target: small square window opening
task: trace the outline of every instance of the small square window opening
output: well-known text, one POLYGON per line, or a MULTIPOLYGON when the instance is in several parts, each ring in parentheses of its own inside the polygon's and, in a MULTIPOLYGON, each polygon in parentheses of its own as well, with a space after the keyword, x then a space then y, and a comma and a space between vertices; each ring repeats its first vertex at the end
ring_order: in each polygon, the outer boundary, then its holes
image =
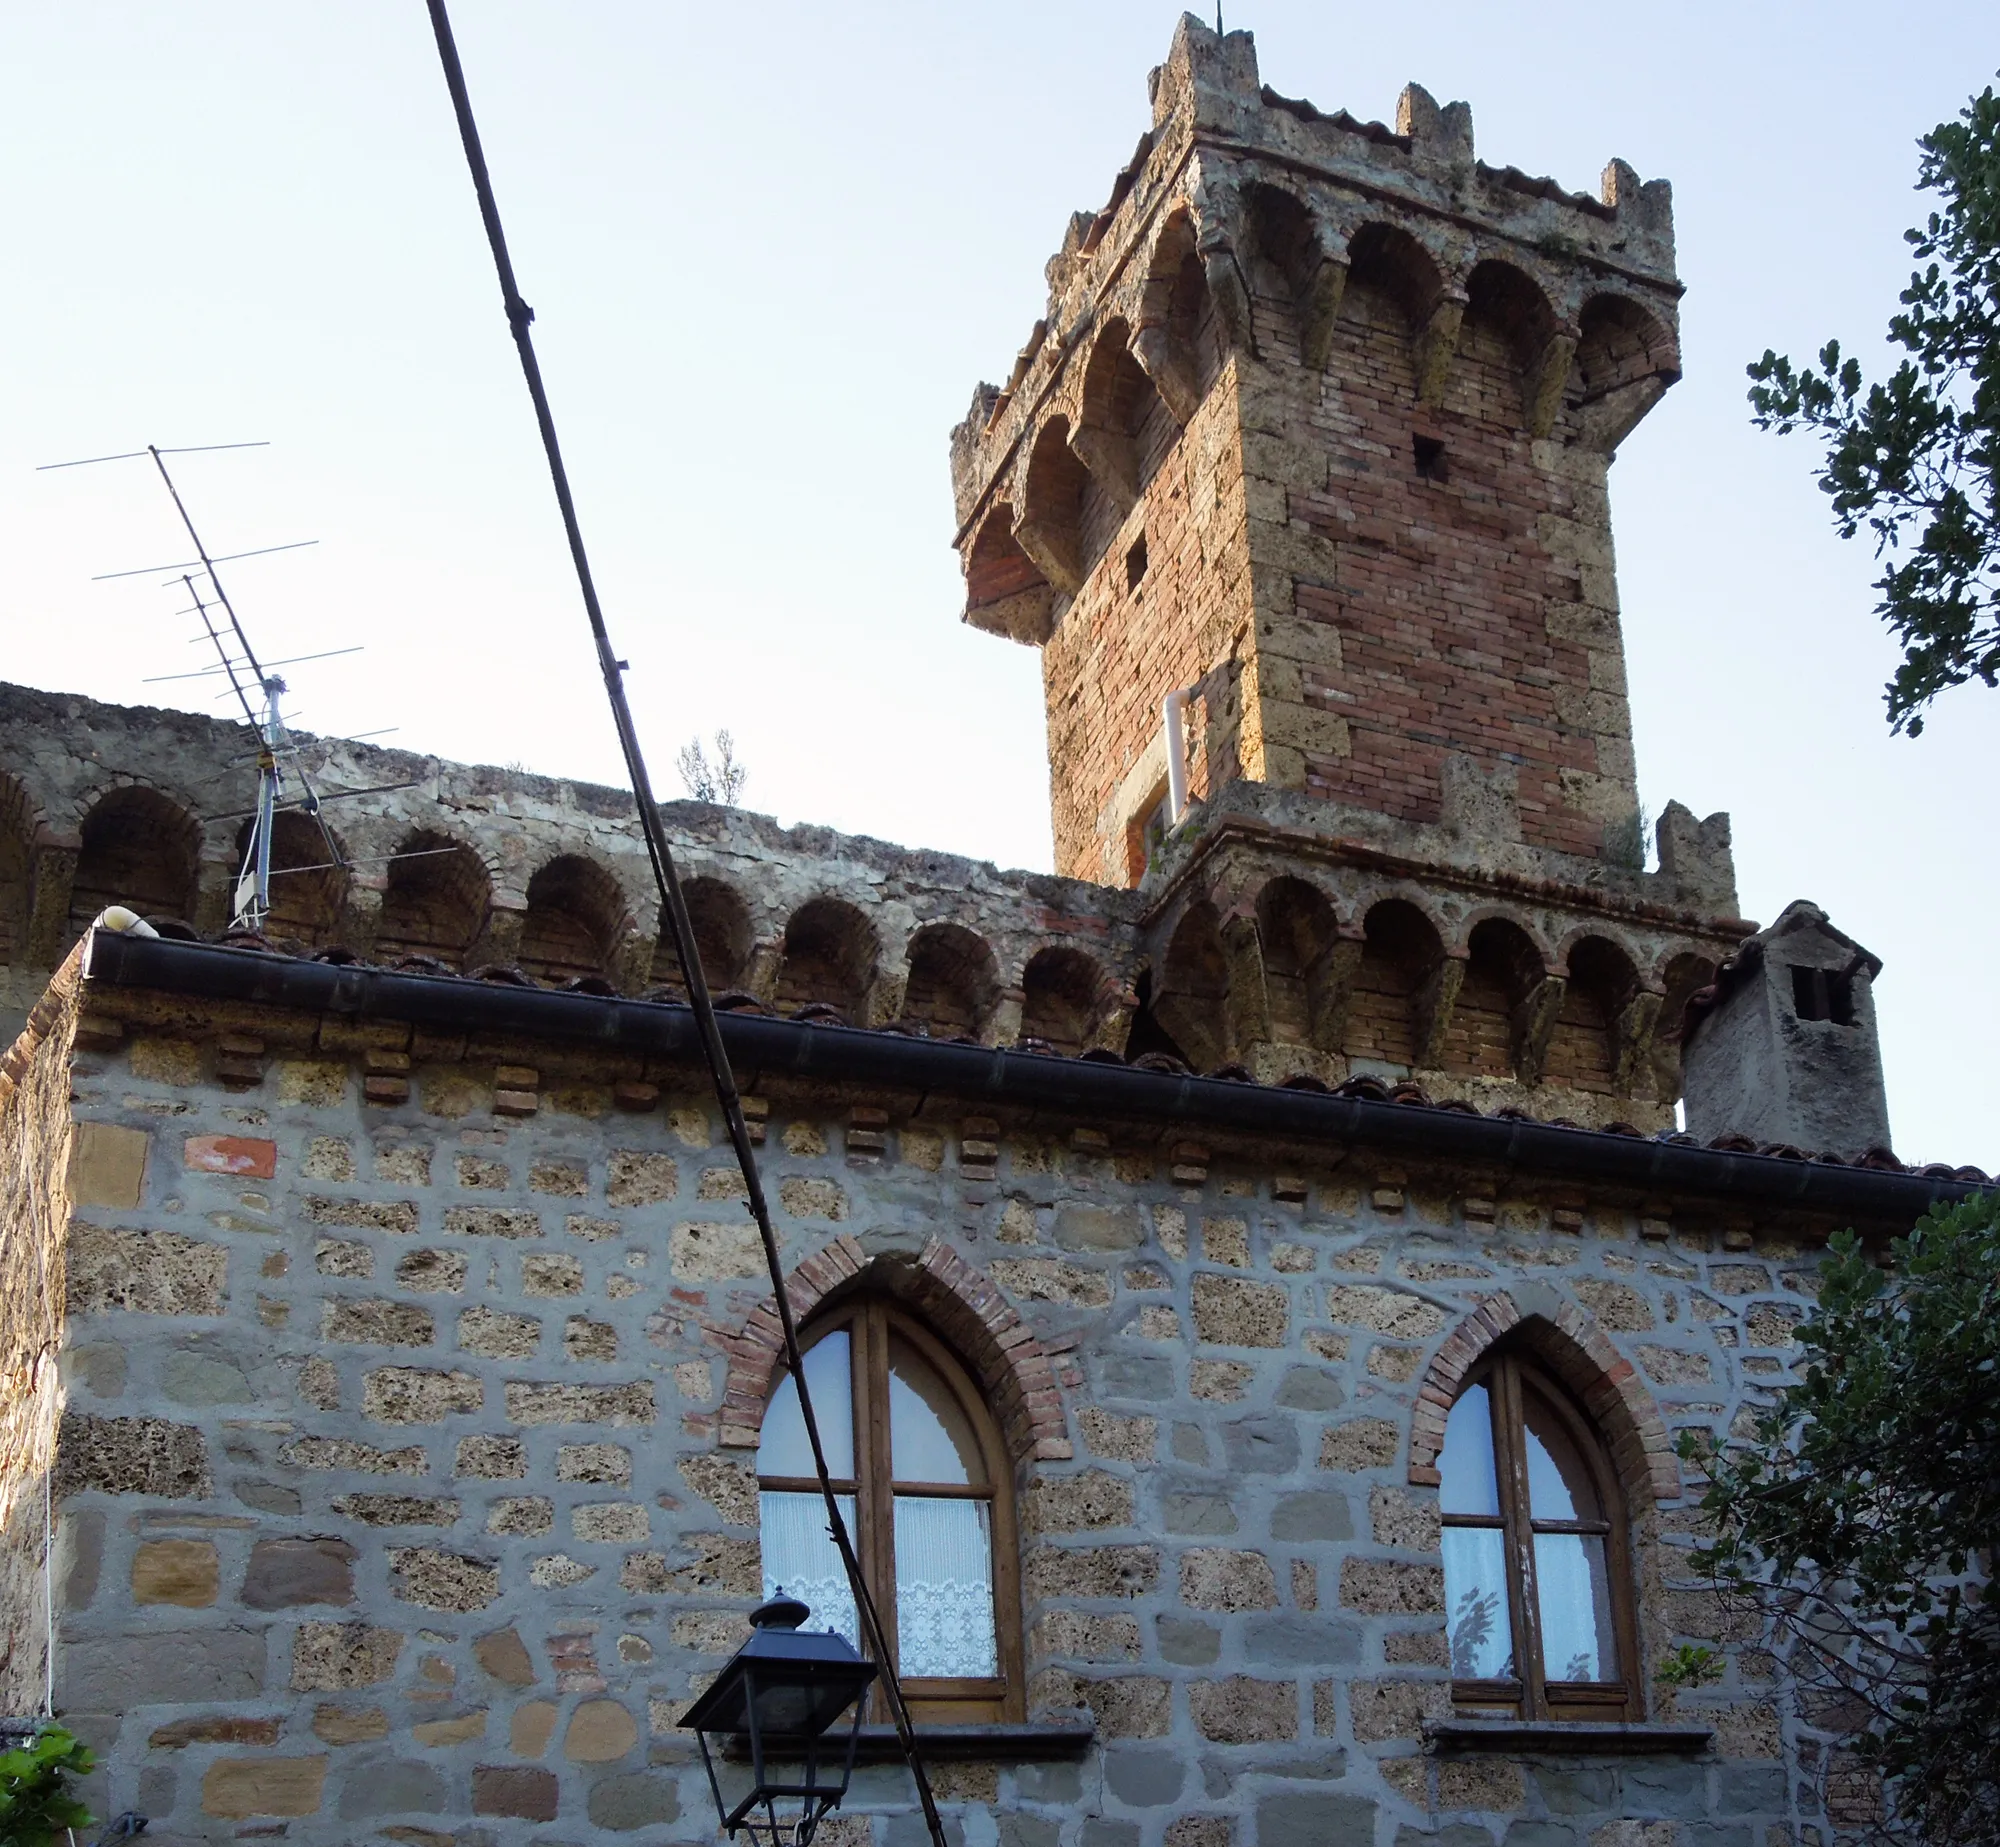
POLYGON ((1127 552, 1125 558, 1128 592, 1136 589, 1146 573, 1148 566, 1148 555, 1145 535, 1142 531, 1127 552))
POLYGON ((1448 455, 1443 440, 1418 434, 1413 436, 1413 450, 1416 473, 1420 478, 1442 483, 1449 480, 1448 455))

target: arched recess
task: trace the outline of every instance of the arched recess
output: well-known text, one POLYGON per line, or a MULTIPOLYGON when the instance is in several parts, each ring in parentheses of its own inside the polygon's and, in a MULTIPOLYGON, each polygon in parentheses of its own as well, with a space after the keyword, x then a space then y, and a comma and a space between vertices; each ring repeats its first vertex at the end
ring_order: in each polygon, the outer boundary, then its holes
POLYGON ((1220 336, 1190 213, 1183 207, 1164 220, 1148 250, 1132 338, 1132 351, 1175 421, 1184 427, 1190 421, 1221 363, 1220 336))
POLYGON ((1668 1104, 1678 1099, 1682 1089, 1682 1060, 1687 1004, 1696 992, 1715 983, 1718 965, 1713 959, 1689 952, 1673 957, 1667 964, 1662 975, 1663 997, 1649 1053, 1655 1099, 1668 1104))
MULTIPOLYGON (((706 875, 685 880, 682 889, 703 974, 712 994, 742 987, 753 946, 753 929, 748 909, 740 895, 726 881, 706 875)), ((685 986, 673 936, 664 920, 651 965, 651 980, 685 998, 685 986)))
POLYGON ((1542 1075, 1545 1081, 1596 1094, 1615 1094, 1621 1057, 1621 1023, 1640 986, 1636 970, 1625 952, 1603 937, 1586 937, 1572 946, 1568 955, 1569 978, 1550 1038, 1542 1075))
MULTIPOLYGON (((271 846, 270 908, 262 933, 276 942, 296 945, 308 952, 322 948, 334 941, 349 881, 348 872, 333 862, 337 856, 319 822, 304 813, 284 812, 274 815, 271 846)), ((246 821, 236 839, 236 868, 242 869, 254 823, 246 821)))
MULTIPOLYGON (((1018 1476, 1038 1461, 1070 1460, 1073 1456, 1056 1375, 1047 1355, 993 1280, 969 1264, 940 1237, 933 1237, 915 1259, 871 1259, 857 1240, 844 1234, 800 1262, 785 1278, 795 1317, 803 1323, 820 1306, 859 1286, 878 1285, 910 1304, 946 1340, 977 1379, 1005 1434, 1018 1476)), ((718 1442, 726 1448, 756 1449, 774 1371, 783 1357, 783 1337, 775 1308, 766 1302, 752 1312, 728 1347, 730 1356, 718 1426, 718 1442)))
POLYGON ((70 909, 70 934, 74 941, 106 906, 122 905, 146 917, 190 918, 195 911, 199 858, 199 828, 194 818, 169 798, 150 788, 130 786, 108 792, 85 817, 70 909))
POLYGON ((1227 1014, 1228 964, 1221 938, 1219 917, 1213 905, 1205 900, 1190 905, 1170 938, 1152 1003, 1152 1014, 1192 1068, 1200 1073, 1214 1070, 1231 1060, 1227 1014))
POLYGON ((1057 415, 1049 417, 1038 431, 1028 457, 1022 484, 1022 505, 1013 531, 1018 544, 1059 594, 1072 595, 1080 588, 1089 567, 1084 544, 1084 505, 1089 473, 1070 446, 1068 418, 1057 415))
POLYGON ((1489 342, 1507 354, 1519 392, 1522 422, 1534 435, 1546 435, 1559 411, 1575 346, 1574 336, 1562 333, 1559 316, 1540 284, 1515 265, 1492 258, 1476 264, 1467 281, 1468 304, 1459 348, 1467 357, 1481 353, 1489 342))
POLYGON ((558 985, 583 977, 606 977, 619 943, 631 925, 629 906, 615 876, 595 861, 579 855, 561 855, 545 863, 529 881, 518 959, 524 972, 547 984, 558 985))
POLYGON ((405 956, 431 957, 453 968, 461 967, 468 949, 485 928, 491 904, 491 882, 485 865, 470 847, 434 830, 420 830, 405 838, 390 861, 374 946, 375 960, 388 963, 405 956))
POLYGON ((991 947, 973 931, 952 923, 935 923, 920 929, 910 941, 904 1017, 923 1025, 932 1037, 946 1039, 980 1034, 998 997, 997 964, 991 947))
POLYGON ((1500 1079, 1521 1075, 1521 1056, 1530 1007, 1546 975, 1542 954, 1524 930, 1507 919, 1484 918, 1470 933, 1465 971, 1444 1040, 1443 1069, 1457 1074, 1500 1079))
POLYGON ((1286 876, 1271 880, 1258 894, 1256 905, 1272 1037, 1278 1041, 1332 1051, 1338 1048, 1327 1041, 1333 1012, 1340 1000, 1335 959, 1340 940, 1332 904, 1323 893, 1302 879, 1286 876))
POLYGON ((1408 1072, 1422 1061, 1444 954, 1439 932, 1416 905, 1404 899, 1386 899, 1372 906, 1364 919, 1364 937, 1341 1048, 1352 1064, 1408 1072))
POLYGON ((1069 439, 1071 447, 1106 493, 1124 510, 1135 502, 1150 469, 1142 436, 1161 406, 1158 393, 1130 349, 1131 329, 1125 320, 1114 316, 1098 330, 1083 376, 1078 422, 1069 439))
POLYGON ((30 914, 33 827, 32 810, 24 788, 16 778, 0 772, 0 965, 12 965, 25 953, 30 914))
POLYGON ((1579 317, 1579 336, 1568 389, 1568 407, 1581 438, 1588 447, 1612 452, 1680 374, 1678 347, 1673 331, 1662 318, 1629 296, 1604 292, 1587 301, 1579 317))
POLYGON ((775 997, 779 1011, 791 1012, 814 1002, 837 1007, 849 1020, 861 1024, 866 1000, 875 978, 879 948, 875 931, 861 911, 841 900, 824 897, 812 899, 791 916, 786 927, 775 997))
POLYGON ((1307 205, 1281 187, 1258 183, 1244 189, 1244 209, 1256 253, 1271 274, 1260 279, 1260 290, 1274 282, 1281 287, 1303 362, 1312 371, 1324 366, 1327 347, 1344 292, 1348 269, 1344 255, 1334 255, 1307 205))
POLYGON ((1407 1475, 1413 1485, 1438 1486, 1437 1456, 1442 1448, 1446 1418, 1469 1371, 1503 1337, 1519 1340, 1580 1399, 1609 1441, 1614 1463, 1629 1494, 1664 1502, 1679 1498, 1683 1490, 1673 1444, 1658 1410, 1632 1364, 1615 1347, 1586 1311, 1547 1284, 1528 1282, 1489 1297, 1448 1336, 1424 1375, 1414 1412, 1407 1475))
POLYGON ((966 621, 976 627, 1032 646, 1047 641, 1051 628, 1052 591, 1048 580, 1014 535, 1015 517, 1013 506, 1004 500, 993 507, 978 526, 965 557, 967 592, 966 621))
POLYGON ((1398 226, 1373 221, 1358 228, 1349 242, 1349 269, 1341 318, 1355 325, 1372 356, 1385 366, 1390 379, 1406 366, 1410 392, 1420 403, 1434 404, 1441 392, 1458 333, 1463 300, 1448 292, 1440 266, 1416 238, 1398 226))
POLYGON ((1036 952, 1027 965, 1023 978, 1022 1038, 1044 1041, 1063 1054, 1075 1056, 1093 1045, 1110 1006, 1110 977, 1086 951, 1067 947, 1046 947, 1036 952))

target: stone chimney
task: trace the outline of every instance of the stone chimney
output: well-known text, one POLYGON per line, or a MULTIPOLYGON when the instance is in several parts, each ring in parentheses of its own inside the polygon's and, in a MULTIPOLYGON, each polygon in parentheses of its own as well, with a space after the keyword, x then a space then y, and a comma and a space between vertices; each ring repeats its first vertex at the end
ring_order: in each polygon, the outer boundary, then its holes
POLYGON ((1700 1141, 1728 1133, 1852 1159, 1891 1143, 1872 989, 1881 961, 1830 924, 1824 912, 1807 900, 1794 901, 1770 927, 1748 940, 1722 970, 1715 985, 1690 1003, 1683 1076, 1687 1130, 1700 1141))

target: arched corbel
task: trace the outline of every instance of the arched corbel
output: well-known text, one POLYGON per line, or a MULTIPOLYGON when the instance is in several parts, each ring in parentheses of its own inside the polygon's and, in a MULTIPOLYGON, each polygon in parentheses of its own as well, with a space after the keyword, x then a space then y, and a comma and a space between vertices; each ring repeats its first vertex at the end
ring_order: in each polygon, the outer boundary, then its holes
POLYGON ((1468 961, 1466 955, 1448 953, 1438 964, 1415 997, 1415 1020, 1417 1040, 1417 1067, 1434 1070, 1441 1065, 1458 997, 1464 982, 1468 961))
POLYGON ((1359 930, 1342 930, 1307 974, 1310 1042, 1318 1051, 1338 1055, 1344 1038, 1350 1007, 1365 948, 1365 934, 1359 930))
POLYGON ((1135 445, 1130 438, 1107 429, 1078 422, 1068 436, 1069 448, 1107 497, 1113 501, 1121 516, 1135 505, 1140 493, 1135 445))
POLYGON ((1519 1081, 1528 1086, 1540 1084, 1548 1050, 1566 996, 1567 980, 1560 975, 1550 975, 1535 985, 1516 1008, 1514 1064, 1519 1081))
POLYGON ((1580 334, 1575 326, 1564 326, 1557 329, 1546 341, 1540 353, 1529 369, 1525 382, 1525 395, 1529 435, 1538 440, 1551 434, 1562 407, 1580 334))
POLYGON ((1201 251, 1206 279, 1228 344, 1233 348, 1257 354, 1249 291, 1234 250, 1227 240, 1217 237, 1212 243, 1205 239, 1201 251))
POLYGON ((1418 403, 1425 408, 1435 408, 1441 403, 1469 299, 1463 287, 1453 283, 1441 291, 1415 341, 1413 357, 1418 403))
POLYGON ((1240 1059, 1249 1047, 1272 1039, 1267 978, 1262 942, 1254 912, 1246 907, 1231 913, 1222 923, 1220 933, 1226 968, 1224 1011, 1230 1041, 1229 1056, 1240 1059))
POLYGON ((1299 302, 1301 348, 1305 366, 1312 371, 1323 370, 1328 359, 1350 271, 1345 239, 1322 228, 1317 235, 1318 261, 1299 302))
POLYGON ((1165 320, 1135 326, 1129 348, 1176 423, 1185 428, 1192 420, 1202 399, 1199 387, 1181 356, 1177 353, 1165 320))
POLYGON ((1648 1069, 1652 1057, 1654 1037, 1664 997, 1660 992, 1640 989, 1620 1012, 1614 1025, 1614 1088, 1618 1093, 1629 1096, 1636 1093, 1639 1076, 1648 1069))

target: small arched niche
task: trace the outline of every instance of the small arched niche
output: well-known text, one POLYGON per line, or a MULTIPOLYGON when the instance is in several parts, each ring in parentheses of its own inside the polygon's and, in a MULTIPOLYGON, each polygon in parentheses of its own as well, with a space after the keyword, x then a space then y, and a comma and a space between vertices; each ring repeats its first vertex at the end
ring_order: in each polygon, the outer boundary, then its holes
POLYGON ((1022 1039, 1043 1041, 1061 1053, 1074 1056, 1091 1047, 1105 1011, 1105 993, 1110 981, 1101 966, 1088 953, 1075 948, 1050 946, 1037 951, 1027 965, 1023 978, 1022 1039))
POLYGON ((904 1012, 907 1019, 922 1025, 933 1038, 977 1037, 991 1014, 998 992, 996 960, 990 946, 973 931, 949 922, 925 926, 910 940, 904 1012))
POLYGON ((80 937, 102 909, 121 904, 144 917, 191 918, 196 907, 200 834, 194 818, 166 796, 146 787, 125 787, 106 794, 85 818, 70 907, 70 937, 80 937))
POLYGON ((1231 1056, 1226 1008, 1228 968, 1215 907, 1204 900, 1189 906, 1169 941, 1152 1003, 1152 1014, 1194 1071, 1209 1072, 1228 1062, 1231 1056))
POLYGON ((804 904, 787 922, 775 998, 780 1011, 789 1013, 813 1003, 832 1005, 854 1023, 862 1023, 867 998, 875 977, 880 947, 873 927, 856 907, 838 899, 819 897, 804 904))
POLYGON ((1324 894, 1302 879, 1287 876, 1272 880, 1259 893, 1256 906, 1272 1035, 1278 1042, 1334 1050, 1321 1044, 1322 1024, 1333 997, 1327 991, 1334 978, 1329 961, 1339 938, 1333 906, 1324 894))
POLYGON ((1078 425, 1070 437, 1071 446, 1120 511, 1130 507, 1159 458, 1147 450, 1144 434, 1161 410, 1159 395, 1130 349, 1131 330, 1124 318, 1112 317, 1097 332, 1084 373, 1078 425))
POLYGON ((1607 939, 1593 936, 1578 941, 1568 953, 1569 976, 1544 1063, 1543 1080, 1577 1090, 1607 1095, 1615 1093, 1620 1054, 1619 1033, 1621 1018, 1640 987, 1637 974, 1627 953, 1607 939))
POLYGON ((608 976, 617 947, 629 924, 630 913, 616 878, 603 865, 579 855, 561 855, 544 864, 529 882, 518 961, 525 972, 548 985, 560 985, 579 978, 608 976))
POLYGON ((1488 917, 1475 926, 1470 936, 1465 972, 1444 1042, 1443 1068, 1455 1074, 1500 1079, 1518 1076, 1525 1010, 1545 975, 1543 958, 1526 932, 1510 920, 1488 917))
POLYGON ((1089 566, 1084 540, 1085 502, 1090 479, 1087 469, 1070 447, 1068 419, 1058 414, 1047 419, 1035 437, 1024 476, 1021 515, 1014 530, 1018 542, 1058 592, 1072 596, 1081 586, 1089 566))
MULTIPOLYGON (((1540 284, 1513 264, 1489 258, 1475 266, 1467 282, 1468 303, 1458 345, 1458 362, 1469 376, 1484 365, 1509 376, 1517 392, 1521 423, 1526 424, 1535 416, 1540 371, 1558 329, 1558 316, 1540 284)), ((1474 402, 1491 405, 1491 394, 1478 392, 1475 380, 1474 402)))
MULTIPOLYGON (((682 890, 703 975, 712 994, 742 987, 753 945, 753 930, 747 906, 732 886, 717 877, 699 876, 684 881, 682 890)), ((664 920, 651 965, 651 980, 684 999, 687 993, 672 932, 664 920)))
MULTIPOLYGON (((280 812, 273 817, 270 858, 269 909, 262 933, 273 940, 310 952, 333 942, 348 885, 348 874, 337 862, 338 852, 315 818, 296 812, 280 812)), ((240 873, 246 863, 254 822, 246 822, 238 834, 236 863, 240 873)))
POLYGON ((1401 1074, 1416 1068, 1422 1051, 1428 988, 1444 959, 1438 930, 1416 905, 1400 898, 1377 902, 1365 916, 1363 946, 1350 1003, 1342 1050, 1358 1072, 1385 1070, 1401 1074))
POLYGON ((491 905, 491 884, 485 865, 469 846, 435 830, 419 830, 406 837, 390 860, 374 945, 375 960, 388 963, 409 955, 432 958, 459 969, 471 945, 484 930, 491 905))
POLYGON ((1586 445, 1611 453, 1681 373, 1676 336, 1663 319, 1629 296, 1604 292, 1589 299, 1579 318, 1579 337, 1567 392, 1567 411, 1576 432, 1586 445))
POLYGON ((1040 566, 1023 550, 1014 532, 1015 514, 1010 502, 998 502, 978 525, 965 559, 967 605, 966 620, 974 627, 1034 646, 1047 640, 1050 630, 1053 591, 1040 566))

